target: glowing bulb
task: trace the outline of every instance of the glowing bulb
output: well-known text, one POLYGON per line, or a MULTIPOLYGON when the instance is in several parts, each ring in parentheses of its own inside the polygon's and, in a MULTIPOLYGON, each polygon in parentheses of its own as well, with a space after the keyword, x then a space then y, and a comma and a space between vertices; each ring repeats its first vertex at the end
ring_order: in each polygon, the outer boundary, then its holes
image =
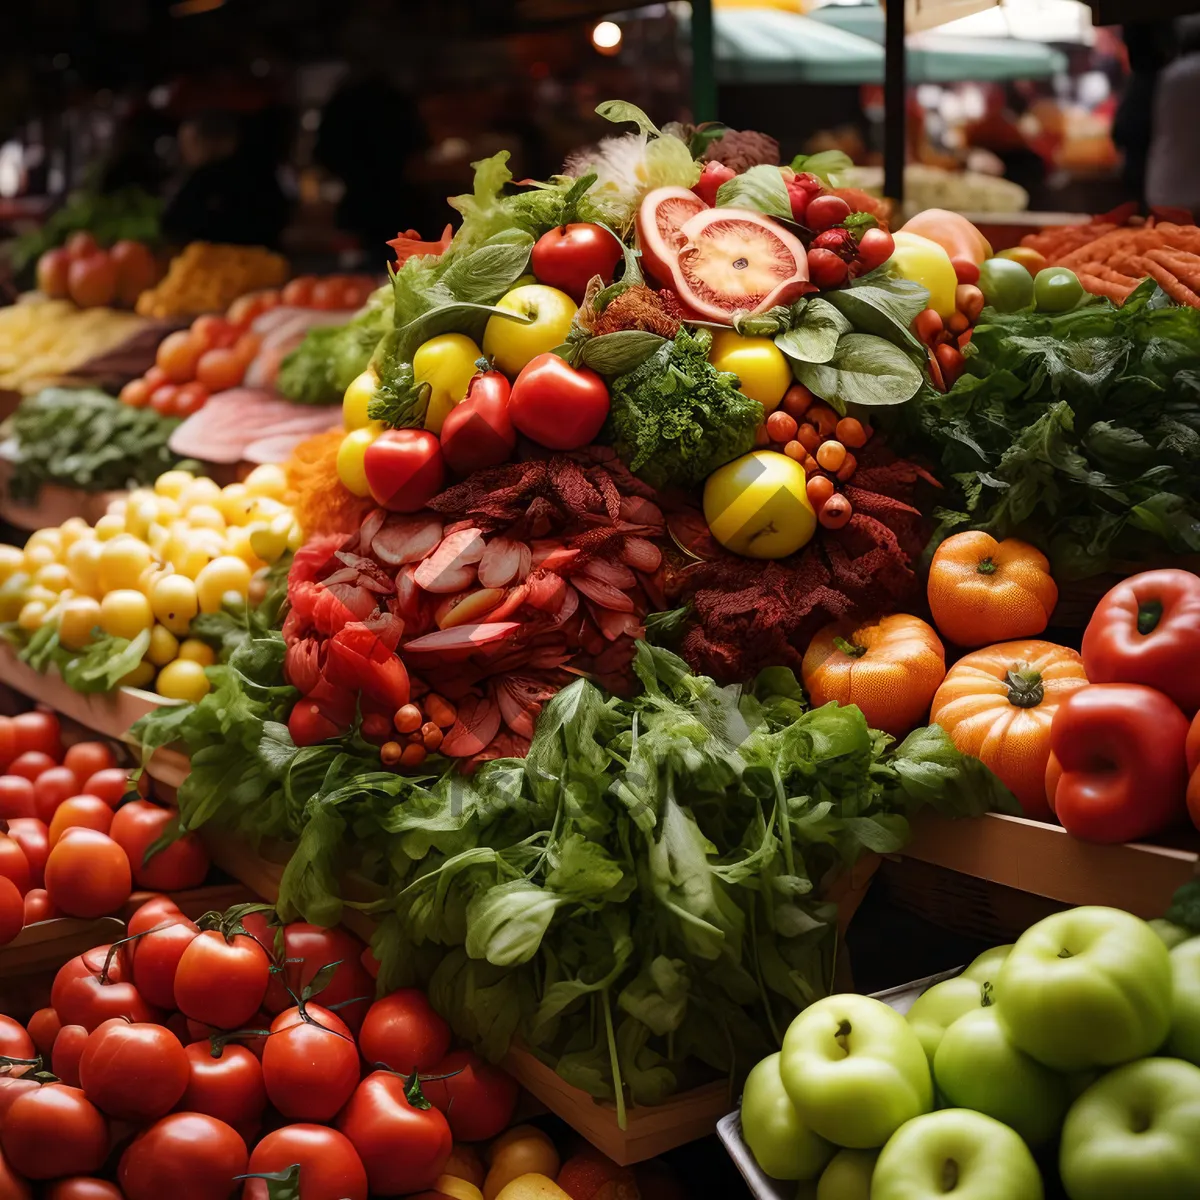
POLYGON ((622 42, 623 34, 620 26, 612 21, 605 20, 597 23, 591 32, 591 41, 596 50, 602 53, 611 55, 617 53, 622 42))

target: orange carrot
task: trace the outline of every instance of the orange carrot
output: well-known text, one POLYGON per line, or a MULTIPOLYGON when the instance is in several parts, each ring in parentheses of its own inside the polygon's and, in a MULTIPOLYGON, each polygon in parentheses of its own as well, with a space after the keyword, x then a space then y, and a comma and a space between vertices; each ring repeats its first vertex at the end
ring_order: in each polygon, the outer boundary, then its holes
POLYGON ((1152 259, 1144 256, 1140 261, 1146 273, 1154 278, 1161 288, 1176 302, 1200 309, 1200 297, 1168 269, 1152 259))
POLYGON ((1104 296, 1119 304, 1123 302, 1134 289, 1130 286, 1114 283, 1090 273, 1080 271, 1077 276, 1084 288, 1089 292, 1095 295, 1104 296))

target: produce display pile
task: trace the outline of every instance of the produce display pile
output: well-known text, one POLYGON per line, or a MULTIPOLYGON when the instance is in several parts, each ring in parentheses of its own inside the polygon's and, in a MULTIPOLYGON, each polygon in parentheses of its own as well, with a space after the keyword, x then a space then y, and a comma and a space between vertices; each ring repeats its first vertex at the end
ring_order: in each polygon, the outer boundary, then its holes
MULTIPOLYGON (((715 1079, 746 1086, 742 1127, 765 1170, 839 1198, 925 1196, 917 1165, 978 1158, 982 1200, 1032 1200, 1058 1168, 1070 1200, 1108 1200, 1092 1168, 1092 1113, 1131 1091, 1187 1097, 1200 1068, 1173 1025, 1172 965, 1157 934, 1128 914, 1082 908, 1052 919, 919 1003, 913 1025, 865 997, 833 996, 839 927, 833 887, 864 856, 902 852, 914 817, 1019 814, 1085 842, 1126 843, 1200 823, 1200 577, 1187 569, 1198 549, 1200 312, 1153 271, 1118 300, 1093 293, 1063 244, 999 253, 962 215, 933 208, 890 230, 885 206, 841 181, 837 154, 779 162, 773 139, 714 126, 657 128, 634 106, 611 102, 598 111, 624 126, 547 182, 513 183, 504 152, 476 164, 473 191, 450 201, 463 219, 436 242, 402 233, 387 285, 352 277, 284 279, 285 267, 261 252, 189 249, 137 310, 203 315, 159 343, 155 365, 113 397, 54 391, 27 399, 13 418, 15 487, 133 485, 93 527, 76 517, 0 552, 0 622, 19 658, 83 693, 152 686, 165 700, 130 731, 146 764, 163 749, 187 753, 175 814, 148 801, 59 793, 17 756, 0 795, 68 855, 101 846, 135 886, 211 838, 260 848, 280 864, 276 931, 253 906, 190 921, 166 907, 141 910, 124 945, 68 964, 82 1007, 50 998, 63 1030, 29 1071, 31 1129, 65 1083, 89 1137, 76 1171, 105 1173, 108 1200, 164 1193, 196 1173, 195 1200, 224 1200, 235 1176, 298 1168, 301 1200, 316 1200, 309 1152, 356 1164, 328 1196, 421 1194, 471 1200, 637 1200, 639 1181, 593 1159, 573 1177, 541 1135, 505 1135, 517 1089, 496 1064, 535 1058, 627 1126, 630 1108, 663 1104, 715 1079), (193 1069, 229 1055, 261 1079, 247 1108, 206 1108, 193 1069), (85 1067, 147 1046, 162 1079, 134 1095, 85 1067), (433 1045, 427 1057, 369 1043, 369 1000, 395 1028, 433 1045), (1040 1042, 1037 1017, 1059 986, 1064 1035, 1040 1042), (1094 1008, 1076 1008, 1086 972, 1113 972, 1094 1008), (283 1049, 295 1040, 324 1064, 318 1082, 283 1049), (337 926, 349 915, 373 931, 369 954, 337 926), (923 1011, 950 1028, 944 1056, 917 1019, 923 1011), (108 1119, 139 1127, 110 1157, 108 1119), (875 1082, 862 1094, 846 1083, 863 1055, 875 1082), (493 1139, 488 1172, 459 1147, 493 1139)), ((34 1180, 65 1168, 24 1159, 0 1114, 0 1163, 34 1180)), ((1186 1163, 1149 1200, 1196 1195, 1186 1163)), ((1184 228, 1155 219, 1135 236, 1184 228)), ((999 822, 964 821, 971 838, 999 822)))

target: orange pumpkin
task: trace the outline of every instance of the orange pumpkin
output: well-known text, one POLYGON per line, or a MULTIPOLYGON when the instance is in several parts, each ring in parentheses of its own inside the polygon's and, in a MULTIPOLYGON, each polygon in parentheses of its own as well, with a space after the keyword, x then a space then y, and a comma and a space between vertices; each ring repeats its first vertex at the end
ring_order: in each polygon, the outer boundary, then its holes
POLYGON ((1001 542, 979 530, 959 533, 943 541, 934 554, 929 573, 928 600, 934 620, 943 637, 960 646, 980 646, 1036 635, 1045 630, 1058 598, 1058 588, 1049 573, 1048 559, 1032 545, 1013 538, 1001 542))
POLYGON ((925 721, 933 695, 945 676, 944 648, 933 628, 916 616, 895 614, 856 628, 835 622, 821 630, 812 640, 802 662, 803 682, 814 707, 833 701, 843 705, 857 704, 870 725, 900 738, 925 721))
POLYGON ((1076 651, 1041 640, 1006 642, 968 654, 951 668, 933 699, 930 719, 943 727, 959 750, 981 759, 1020 800, 1025 816, 1047 818, 1051 815, 1045 794, 1052 720, 1060 704, 1073 691, 1087 684, 1082 659, 1076 651))

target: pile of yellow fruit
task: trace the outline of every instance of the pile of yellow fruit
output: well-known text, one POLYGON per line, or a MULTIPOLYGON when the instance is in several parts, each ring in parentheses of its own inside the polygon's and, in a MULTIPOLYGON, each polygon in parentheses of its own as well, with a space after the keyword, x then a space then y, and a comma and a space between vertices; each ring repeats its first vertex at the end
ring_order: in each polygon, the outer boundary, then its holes
POLYGON ((159 476, 152 488, 137 489, 112 502, 93 528, 79 517, 31 534, 24 549, 0 546, 0 620, 14 621, 30 634, 49 622, 57 624, 59 643, 68 650, 84 650, 99 633, 132 640, 149 630, 149 644, 142 662, 121 681, 123 685, 153 689, 166 698, 196 701, 210 689, 203 668, 214 660, 207 644, 187 636, 196 614, 217 612, 230 594, 245 601, 256 573, 301 544, 302 536, 290 506, 286 478, 281 467, 266 464, 255 469, 244 481, 221 488, 213 480, 176 469, 159 476))

